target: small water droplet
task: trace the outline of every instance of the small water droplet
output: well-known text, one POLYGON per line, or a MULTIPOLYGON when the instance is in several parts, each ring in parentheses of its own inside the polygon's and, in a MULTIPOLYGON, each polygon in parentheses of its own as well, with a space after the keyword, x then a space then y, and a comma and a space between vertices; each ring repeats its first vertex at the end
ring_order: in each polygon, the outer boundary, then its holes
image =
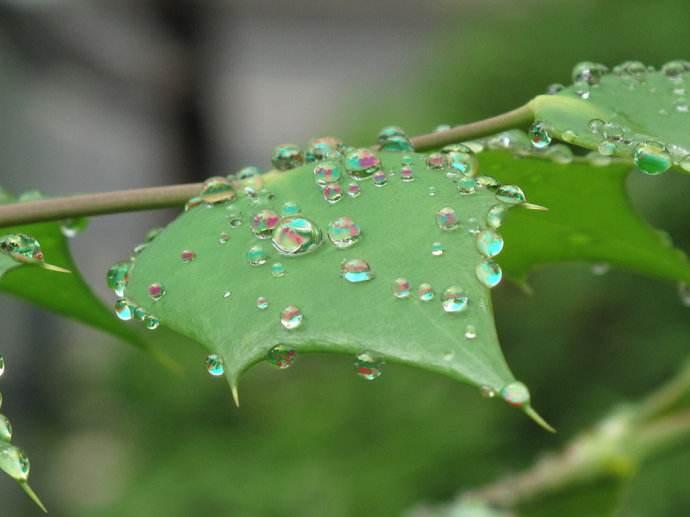
POLYGON ((414 147, 410 139, 406 136, 390 136, 385 142, 381 143, 381 151, 403 152, 407 152, 414 151, 414 147))
POLYGON ((280 221, 280 216, 271 210, 266 209, 258 212, 251 220, 251 229, 255 236, 260 239, 270 239, 274 230, 278 225, 280 221))
POLYGON ((224 375, 224 361, 222 357, 218 354, 209 354, 207 357, 205 362, 206 368, 209 374, 216 377, 224 375))
POLYGON ((409 298, 411 292, 411 288, 410 284, 408 280, 404 278, 397 278, 393 283, 393 294, 396 298, 401 299, 409 298))
POLYGON ((431 284, 427 283, 422 283, 418 288, 417 294, 420 301, 428 302, 434 299, 435 293, 431 284))
POLYGON ((12 445, 8 445, 0 449, 0 462, 3 466, 3 470, 14 479, 18 481, 25 481, 28 479, 30 471, 30 463, 28 458, 20 448, 12 445))
POLYGON ((310 139, 307 154, 311 160, 319 161, 327 159, 336 158, 344 148, 344 145, 342 140, 337 137, 327 136, 310 139))
POLYGON ((477 185, 475 179, 467 176, 468 177, 462 177, 457 181, 456 185, 457 189, 460 194, 465 195, 474 194, 476 190, 477 185))
POLYGON ((517 204, 524 203, 526 199, 524 192, 518 186, 512 185, 500 185, 496 191, 496 198, 500 201, 507 204, 517 204))
POLYGON ((183 263, 189 263, 196 259, 196 254, 195 252, 191 250, 186 249, 181 252, 180 257, 183 263))
POLYGON ((479 281, 487 287, 492 288, 498 285, 502 279, 502 270, 498 264, 491 260, 485 260, 477 265, 475 272, 479 281))
POLYGON ((230 180, 223 177, 211 177, 204 182, 199 197, 204 202, 210 204, 214 204, 231 201, 237 196, 230 180))
POLYGON ((338 184, 329 184, 324 187, 322 193, 324 199, 330 204, 334 204, 342 199, 342 187, 338 184))
POLYGON ((448 164, 448 160, 446 155, 442 153, 438 152, 430 154, 426 157, 425 162, 428 168, 434 170, 439 170, 445 168, 448 164))
POLYGON ((304 156, 299 146, 292 144, 282 144, 274 148, 272 155, 272 164, 278 171, 283 171, 295 168, 304 164, 304 156))
POLYGON ((591 119, 588 123, 588 126, 591 132, 596 135, 602 135, 603 133, 603 128, 605 124, 606 123, 602 120, 597 118, 593 118, 595 119, 591 119))
POLYGON ((68 238, 74 238, 80 233, 88 227, 89 221, 87 218, 81 217, 76 218, 72 218, 66 219, 61 222, 60 229, 63 235, 68 238))
POLYGON ((616 142, 606 139, 601 141, 598 145, 597 149, 600 154, 606 156, 611 156, 615 154, 616 148, 616 142))
POLYGON ((351 198, 358 198, 361 193, 361 186, 356 183, 350 183, 347 187, 347 195, 351 198))
POLYGON ((609 272, 611 268, 610 264, 605 262, 598 262, 600 263, 595 263, 591 265, 591 270, 594 275, 601 276, 609 272))
POLYGON ((572 78, 573 82, 584 82, 590 85, 598 84, 603 76, 610 70, 605 65, 588 61, 584 61, 576 64, 573 69, 572 74, 572 78))
POLYGON ((256 307, 261 310, 265 310, 269 307, 269 303, 268 299, 262 296, 261 296, 257 298, 256 303, 256 307))
POLYGON ((230 204, 226 206, 227 213, 227 217, 229 225, 233 229, 237 228, 241 226, 243 222, 243 217, 242 213, 239 208, 234 205, 230 204))
POLYGON ((414 173, 412 168, 408 166, 405 166, 401 168, 400 173, 401 180, 404 182, 409 182, 414 181, 414 173))
POLYGON ((504 386, 501 390, 501 395, 503 399, 511 405, 519 407, 529 404, 530 400, 530 394, 528 388, 521 382, 516 381, 504 386))
POLYGON ((133 318, 140 321, 144 321, 144 320, 148 315, 146 311, 143 307, 135 306, 133 306, 133 318))
POLYGON ((661 72, 667 77, 672 80, 678 80, 682 79, 682 77, 689 69, 687 61, 679 60, 675 60, 665 63, 661 68, 661 72))
POLYGON ((614 142, 620 141, 624 134, 624 129, 618 124, 614 122, 608 122, 604 124, 601 132, 603 137, 608 140, 614 142))
POLYGON ((431 197, 435 197, 437 194, 437 190, 435 187, 431 186, 428 189, 428 195, 431 197))
POLYGON ((297 214, 301 213, 301 207, 297 203, 293 202, 286 202, 281 209, 281 213, 284 217, 297 215, 297 214))
POLYGON ((344 216, 345 217, 340 217, 333 221, 328 225, 327 234, 331 243, 339 248, 347 248, 353 245, 359 240, 361 233, 361 229, 350 217, 344 216))
POLYGON ((12 426, 10 420, 4 415, 0 414, 0 441, 10 442, 12 437, 12 426))
POLYGON ((651 141, 647 141, 637 145, 634 152, 634 162, 638 169, 645 174, 654 175, 660 174, 665 172, 671 167, 672 163, 671 158, 665 146, 659 142, 651 141))
POLYGON ((128 301, 124 299, 120 299, 115 302, 114 307, 116 316, 121 320, 128 321, 132 319, 133 315, 133 310, 128 301))
POLYGON ((504 244, 502 237, 499 234, 492 230, 486 229, 488 230, 481 231, 477 236, 477 247, 481 254, 490 258, 496 256, 502 251, 504 244))
POLYGON ((106 276, 107 286, 114 291, 116 295, 122 297, 124 295, 132 265, 131 261, 123 261, 113 264, 109 269, 106 276))
POLYGON ((286 345, 277 345, 271 348, 267 354, 267 361, 274 366, 280 369, 285 369, 290 367, 297 361, 297 354, 294 349, 286 345))
POLYGON ((154 316, 150 315, 148 315, 143 319, 145 327, 149 330, 156 330, 160 325, 160 320, 154 316))
POLYGON ((596 151, 592 151, 585 156, 586 160, 592 165, 598 167, 603 167, 608 166, 611 162, 611 157, 602 155, 596 151))
POLYGON ((476 338, 477 336, 477 331, 475 326, 470 324, 468 324, 465 329, 464 334, 465 338, 471 340, 476 338))
POLYGON ((375 172, 372 176, 372 180, 375 186, 378 187, 382 187, 386 185, 387 183, 387 176, 385 171, 381 170, 375 172))
POLYGON ((306 254, 314 250, 321 245, 323 238, 322 232, 314 222, 302 216, 294 216, 283 218, 273 232, 272 239, 272 245, 280 254, 293 256, 306 254))
POLYGON ((678 294, 682 304, 690 308, 690 285, 683 282, 678 282, 678 294))
POLYGON ((468 176, 475 176, 479 169, 479 163, 475 155, 471 152, 465 152, 453 151, 446 154, 449 167, 461 174, 468 176))
POLYGON ((499 228, 502 224, 506 213, 507 213, 508 207, 502 204, 491 207, 487 213, 487 225, 495 229, 499 228))
POLYGON ((355 180, 362 180, 371 177, 371 175, 379 170, 381 166, 380 160, 376 154, 370 150, 362 147, 361 149, 357 149, 347 154, 345 165, 348 172, 355 180))
POLYGON ((469 304, 469 298, 462 288, 455 286, 451 286, 444 290, 441 300, 443 309, 446 313, 456 313, 465 311, 469 304))
POLYGON ((444 207, 437 212, 436 217, 436 221, 437 225, 440 229, 448 231, 456 229, 459 225, 459 221, 456 213, 454 209, 449 207, 444 207))
POLYGON ((359 283, 372 280, 375 276, 368 262, 362 259, 349 259, 342 262, 340 267, 341 275, 346 281, 353 283, 359 283))
POLYGON ((443 354, 443 357, 444 361, 450 361, 454 358, 455 354, 453 351, 448 351, 443 354))
POLYGON ((540 121, 535 121, 531 126, 529 130, 529 135, 532 146, 536 149, 542 149, 546 148, 550 144, 552 139, 546 128, 545 124, 540 121))
POLYGON ((500 184, 496 178, 489 176, 479 176, 475 178, 476 188, 493 190, 497 189, 500 184))
POLYGON ((566 145, 562 144, 556 144, 549 147, 545 152, 546 157, 550 159, 554 162, 560 164, 568 164, 572 162, 573 158, 573 153, 570 147, 566 145))
POLYGON ((576 140, 577 136, 577 134, 572 130, 565 130, 562 135, 563 142, 564 141, 568 143, 572 143, 576 140))
POLYGON ((496 390, 486 385, 484 385, 480 387, 480 393, 482 397, 487 398, 493 398, 497 395, 496 390))
POLYGON ((0 354, 0 377, 4 374, 5 370, 5 361, 4 356, 0 354))
POLYGON ((259 266, 264 264, 267 262, 268 258, 267 254, 262 246, 251 246, 246 255, 249 264, 253 266, 259 266))
POLYGON ((354 364, 357 375, 367 380, 371 381, 376 379, 381 376, 382 372, 381 368, 385 364, 382 359, 372 352, 365 351, 356 356, 354 364))
POLYGON ((340 181, 342 174, 341 166, 336 161, 325 161, 316 165, 313 172, 314 174, 315 181, 322 187, 330 183, 336 183, 340 181))
POLYGON ((558 93, 564 89, 565 88, 563 84, 558 83, 554 83, 552 84, 551 84, 547 87, 546 92, 549 95, 554 95, 558 93))
POLYGON ((284 276, 286 272, 286 268, 285 267, 282 263, 277 262, 271 265, 271 272, 272 276, 277 278, 280 277, 284 276))
POLYGON ((407 137, 406 133, 401 127, 392 125, 384 127, 380 130, 377 136, 377 140, 380 145, 384 145, 389 138, 398 136, 407 137))
POLYGON ((431 248, 431 254, 434 256, 441 256, 445 253, 445 249, 444 245, 440 242, 433 242, 431 248))
POLYGON ((157 283, 151 283, 148 287, 148 292, 149 296, 153 301, 157 301, 161 299, 166 293, 166 291, 162 284, 155 282, 157 283))
POLYGON ((300 309, 295 306, 291 305, 284 308, 281 312, 280 317, 280 321, 282 325, 285 329, 292 330, 296 329, 302 325, 304 317, 300 309))

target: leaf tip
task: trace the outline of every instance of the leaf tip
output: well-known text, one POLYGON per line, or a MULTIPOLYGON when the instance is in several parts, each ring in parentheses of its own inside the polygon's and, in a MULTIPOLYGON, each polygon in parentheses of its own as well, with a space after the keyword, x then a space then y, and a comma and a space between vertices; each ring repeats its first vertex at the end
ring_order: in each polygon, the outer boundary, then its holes
POLYGON ((556 429, 551 426, 531 405, 527 405, 522 409, 529 417, 541 427, 547 431, 553 433, 557 433, 556 429))
POLYGON ((44 269, 56 272, 66 273, 71 274, 72 272, 71 270, 54 265, 46 263, 44 263, 40 266, 44 269))
POLYGON ((237 385, 234 381, 231 385, 231 390, 233 399, 236 406, 238 408, 240 407, 239 394, 237 385))
POLYGON ((549 208, 541 205, 526 202, 521 204, 522 207, 529 210, 542 211, 549 211, 549 208))
POLYGON ((19 482, 20 486, 29 497, 44 513, 48 513, 47 509, 38 496, 29 485, 27 482, 19 482))

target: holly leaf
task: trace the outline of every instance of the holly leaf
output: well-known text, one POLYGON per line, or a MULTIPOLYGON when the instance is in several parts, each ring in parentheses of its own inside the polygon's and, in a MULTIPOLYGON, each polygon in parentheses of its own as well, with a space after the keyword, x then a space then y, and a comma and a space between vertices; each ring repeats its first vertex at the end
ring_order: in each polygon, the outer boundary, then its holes
POLYGON ((537 120, 543 122, 550 133, 563 140, 590 149, 602 149, 607 154, 629 157, 637 153, 651 155, 652 163, 641 162, 639 166, 644 171, 654 173, 662 172, 675 163, 679 169, 690 171, 690 159, 683 161, 690 153, 690 117, 687 92, 690 87, 690 63, 683 61, 673 61, 664 65, 661 70, 651 70, 638 62, 627 62, 615 67, 613 73, 606 73, 606 67, 593 63, 581 63, 573 70, 574 84, 565 88, 554 95, 541 95, 532 100, 529 105, 537 120), (642 146, 650 142, 662 144, 661 154, 656 145, 649 151, 642 146))
POLYGON ((272 172, 262 176, 266 189, 259 193, 253 186, 231 203, 201 204, 180 215, 138 255, 125 292, 128 300, 158 318, 163 325, 203 343, 216 357, 210 358, 210 372, 220 374, 222 369, 236 396, 239 376, 253 364, 268 359, 280 367, 290 365, 294 352, 332 352, 357 355, 357 371, 366 378, 376 378, 382 361, 402 363, 438 372, 481 388, 489 395, 498 393, 545 425, 531 408, 527 389, 515 380, 502 355, 495 329, 488 284, 498 282, 501 272, 479 251, 477 234, 492 207, 502 204, 492 190, 479 188, 471 195, 461 195, 444 170, 434 170, 425 164, 423 155, 380 154, 387 176, 345 185, 331 183, 322 190, 315 181, 314 163, 286 172, 272 172), (356 229, 343 219, 340 228, 329 240, 329 225, 346 216, 361 228, 361 237, 355 240, 356 229), (415 180, 405 182, 400 174, 402 156, 408 156, 415 180), (357 198, 345 193, 361 188, 357 198))

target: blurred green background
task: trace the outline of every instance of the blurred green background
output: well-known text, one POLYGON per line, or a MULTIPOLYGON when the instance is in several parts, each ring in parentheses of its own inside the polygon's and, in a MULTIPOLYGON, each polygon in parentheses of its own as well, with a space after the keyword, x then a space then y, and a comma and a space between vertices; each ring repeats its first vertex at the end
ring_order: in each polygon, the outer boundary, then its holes
MULTIPOLYGON (((32 458, 32 483, 54 516, 168 515, 310 516, 398 515, 422 502, 445 502, 464 489, 481 485, 530 465, 541 453, 558 448, 621 402, 637 399, 671 376, 689 353, 690 309, 680 304, 674 285, 614 270, 596 277, 586 263, 545 267, 531 276, 532 296, 507 283, 494 292, 498 328, 511 369, 531 387, 536 406, 560 432, 551 436, 505 404, 486 400, 464 385, 421 371, 390 365, 377 383, 367 383, 353 375, 351 363, 343 357, 301 357, 297 367, 283 372, 259 364, 241 384, 242 408, 235 410, 225 383, 212 381, 203 369, 203 349, 176 341, 165 345, 185 369, 181 376, 167 371, 141 352, 2 296, 3 351, 9 366, 0 386, 16 439, 32 458)), ((382 125, 399 124, 413 134, 429 131, 438 124, 469 122, 519 106, 554 82, 568 83, 573 63, 587 59, 612 65, 631 58, 653 65, 688 56, 690 6, 685 1, 582 1, 351 2, 330 6, 306 0, 284 3, 260 2, 123 2, 98 6, 56 1, 0 2, 1 104, 7 114, 0 130, 2 183, 13 190, 36 187, 50 193, 96 190, 197 179, 254 162, 266 166, 270 147, 282 140, 303 140, 318 133, 336 133, 355 143, 369 143, 382 125)), ((690 514, 690 440, 644 464, 621 493, 619 516, 677 516, 690 514)), ((629 190, 638 210, 686 251, 690 250, 690 177, 670 173, 662 177, 631 176, 629 190)), ((102 272, 142 238, 148 226, 165 222, 172 214, 104 217, 74 242, 76 255, 102 294, 102 272)), ((9 479, 0 478, 1 515, 37 515, 38 511, 9 479)), ((571 515, 601 515, 583 503, 571 515)))

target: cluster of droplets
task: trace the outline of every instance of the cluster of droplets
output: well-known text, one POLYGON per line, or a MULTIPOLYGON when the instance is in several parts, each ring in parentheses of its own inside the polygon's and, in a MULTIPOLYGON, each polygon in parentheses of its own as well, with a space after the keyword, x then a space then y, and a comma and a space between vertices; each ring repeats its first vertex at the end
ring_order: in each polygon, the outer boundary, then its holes
MULTIPOLYGON (((25 453, 18 447, 11 443, 13 432, 11 422, 4 414, 0 414, 0 469, 5 472, 20 483, 26 483, 28 479, 30 471, 30 465, 29 460, 25 453)), ((0 354, 0 377, 2 377, 5 371, 5 358, 0 354)), ((0 392, 0 408, 2 405, 2 395, 0 392)))

